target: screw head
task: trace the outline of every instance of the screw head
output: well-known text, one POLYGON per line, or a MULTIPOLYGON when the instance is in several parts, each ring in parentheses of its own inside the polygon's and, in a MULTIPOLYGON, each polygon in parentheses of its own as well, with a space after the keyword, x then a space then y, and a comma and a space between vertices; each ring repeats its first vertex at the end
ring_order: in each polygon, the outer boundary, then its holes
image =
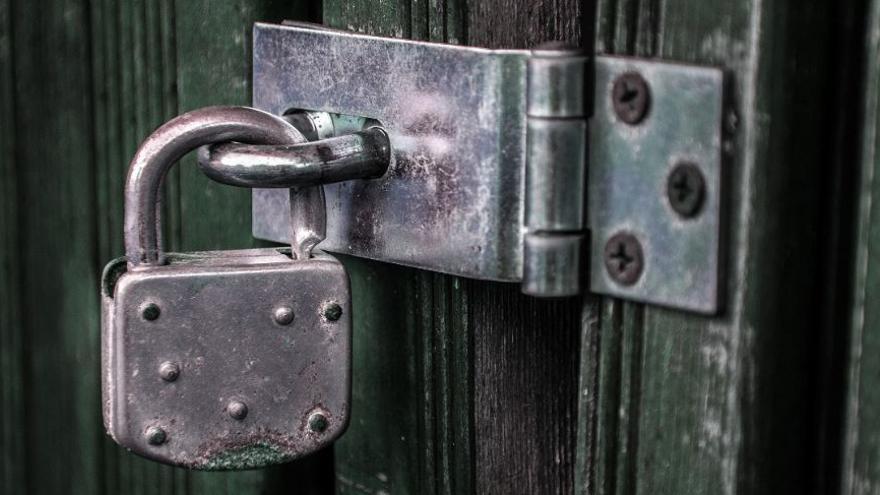
POLYGON ((618 232, 607 241, 604 248, 604 263, 609 276, 618 283, 624 285, 633 285, 640 277, 643 270, 643 254, 641 244, 635 236, 628 232, 618 232))
POLYGON ((311 431, 315 433, 323 433, 328 428, 329 424, 327 417, 321 412, 313 412, 308 419, 308 424, 311 431))
POLYGON ((612 101, 614 110, 618 118, 625 123, 631 125, 639 124, 647 115, 650 105, 650 89, 648 83, 639 73, 629 72, 621 75, 614 80, 612 91, 612 101))
POLYGON ((670 205, 674 211, 684 218, 691 218, 699 212, 705 195, 705 181, 699 168, 691 163, 680 163, 674 167, 667 179, 667 197, 670 205))
POLYGON ((293 309, 288 306, 279 306, 274 310, 273 315, 274 320, 277 324, 282 325, 288 325, 293 322, 294 318, 294 314, 293 309))
POLYGON ((147 442, 151 445, 156 446, 161 445, 165 443, 167 439, 167 435, 164 429, 158 426, 149 426, 145 432, 145 438, 147 442))
POLYGON ((247 405, 243 402, 237 400, 233 400, 228 403, 226 408, 227 412, 233 419, 241 421, 241 420, 245 419, 248 413, 248 409, 247 405))
POLYGON ((141 315, 144 320, 149 321, 154 321, 160 317, 161 311, 159 307, 156 303, 151 302, 144 304, 141 308, 141 315))
POLYGON ((180 368, 178 364, 168 361, 161 363, 159 368, 159 372, 160 376, 164 381, 169 382, 173 382, 179 377, 180 373, 180 368))
POLYGON ((322 314, 323 318, 327 321, 333 322, 338 320, 341 318, 343 311, 340 305, 334 302, 330 302, 325 304, 322 308, 322 314))

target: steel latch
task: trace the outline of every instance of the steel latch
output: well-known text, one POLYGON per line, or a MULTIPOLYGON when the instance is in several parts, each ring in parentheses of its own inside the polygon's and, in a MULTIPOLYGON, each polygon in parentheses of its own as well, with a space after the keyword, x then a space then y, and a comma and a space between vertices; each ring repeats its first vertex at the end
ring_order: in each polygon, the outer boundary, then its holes
MULTIPOLYGON (((722 117, 723 75, 720 69, 624 57, 590 56, 576 50, 552 47, 529 50, 495 50, 376 37, 291 22, 287 25, 257 24, 254 29, 254 105, 260 109, 310 124, 314 140, 380 126, 390 142, 391 158, 387 171, 379 178, 341 182, 326 186, 328 227, 325 250, 479 279, 522 283, 524 292, 541 296, 578 294, 584 281, 592 292, 704 313, 719 311, 722 179, 722 117)), ((253 194, 254 236, 283 243, 288 240, 288 196, 284 191, 264 189, 253 194)), ((202 162, 224 158, 216 148, 202 162)))

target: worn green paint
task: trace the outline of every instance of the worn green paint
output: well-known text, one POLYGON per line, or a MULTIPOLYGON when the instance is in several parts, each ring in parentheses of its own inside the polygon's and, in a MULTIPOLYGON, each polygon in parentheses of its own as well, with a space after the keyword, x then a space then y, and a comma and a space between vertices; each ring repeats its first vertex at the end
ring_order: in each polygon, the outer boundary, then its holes
POLYGON ((48 1, 11 4, 12 69, 14 77, 14 157, 17 240, 12 261, 20 271, 18 289, 21 323, 17 329, 23 351, 19 378, 24 389, 19 405, 26 414, 20 419, 27 447, 15 461, 24 464, 26 491, 33 493, 62 493, 74 486, 83 492, 99 492, 101 483, 100 458, 103 439, 99 418, 98 351, 97 272, 94 261, 94 234, 96 223, 93 200, 95 193, 91 147, 91 100, 88 32, 81 27, 89 24, 85 4, 48 1))
POLYGON ((287 457, 285 453, 272 444, 257 443, 252 445, 226 450, 206 460, 206 462, 199 469, 212 470, 250 469, 256 466, 262 466, 285 461, 287 457))
POLYGON ((0 190, 0 377, 0 403, 6 405, 0 419, 0 492, 12 493, 25 483, 25 442, 23 424, 25 419, 23 369, 23 333, 19 293, 20 271, 17 261, 18 251, 17 204, 17 182, 18 172, 15 166, 15 135, 13 50, 12 41, 12 23, 9 0, 1 0, 0 5, 0 130, 0 190))
POLYGON ((843 458, 841 468, 841 492, 847 494, 868 494, 880 491, 880 460, 877 455, 880 450, 880 387, 877 382, 880 375, 880 304, 880 259, 877 254, 880 247, 880 184, 878 172, 880 168, 880 2, 874 0, 867 2, 865 30, 857 41, 865 47, 861 62, 865 64, 863 92, 862 99, 864 111, 861 123, 860 172, 854 211, 855 225, 855 241, 849 268, 854 273, 848 316, 850 333, 845 404, 846 409, 845 422, 842 432, 843 458))
POLYGON ((422 274, 414 270, 345 257, 343 261, 351 272, 354 309, 354 379, 351 426, 335 447, 337 488, 339 493, 471 493, 470 412, 473 398, 469 389, 470 370, 466 331, 458 318, 464 303, 464 292, 456 279, 439 275, 422 274))

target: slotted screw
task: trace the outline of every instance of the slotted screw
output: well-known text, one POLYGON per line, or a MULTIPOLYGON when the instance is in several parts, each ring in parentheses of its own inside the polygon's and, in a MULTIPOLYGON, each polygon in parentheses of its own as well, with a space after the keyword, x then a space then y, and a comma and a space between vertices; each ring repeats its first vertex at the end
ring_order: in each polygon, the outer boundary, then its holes
POLYGON ((606 242, 604 250, 604 263, 609 276, 618 283, 624 285, 633 285, 640 277, 643 270, 643 254, 641 244, 635 236, 628 232, 617 232, 606 242))
POLYGON ((612 101, 614 110, 618 118, 625 123, 631 125, 639 124, 647 115, 650 105, 650 89, 647 82, 639 73, 629 72, 621 75, 614 81, 612 91, 612 101))
POLYGON ((687 218, 695 216, 700 210, 705 194, 705 181, 699 168, 691 163, 680 163, 674 167, 667 180, 667 197, 672 209, 682 217, 687 218))

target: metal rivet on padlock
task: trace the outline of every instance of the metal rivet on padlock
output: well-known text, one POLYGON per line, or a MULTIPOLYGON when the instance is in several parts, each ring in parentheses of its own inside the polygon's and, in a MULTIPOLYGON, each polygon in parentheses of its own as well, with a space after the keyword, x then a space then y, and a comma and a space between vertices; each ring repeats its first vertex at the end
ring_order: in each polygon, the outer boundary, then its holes
POLYGON ((167 382, 171 382, 176 381, 181 371, 178 364, 167 361, 160 366, 159 372, 162 379, 167 382))
POLYGON ((245 419, 248 413, 248 407, 244 402, 233 400, 227 406, 227 411, 230 417, 239 421, 245 419))
POLYGON ((293 310, 288 306, 279 306, 274 310, 273 317, 276 323, 280 325, 284 326, 288 325, 293 322, 295 316, 293 310))
POLYGON ((325 447, 347 427, 350 397, 350 287, 345 269, 334 257, 312 249, 324 238, 326 213, 321 185, 291 189, 291 255, 274 248, 175 255, 161 251, 159 215, 160 185, 170 166, 187 152, 205 144, 232 141, 272 145, 302 143, 303 137, 286 121, 255 109, 217 106, 185 114, 162 126, 143 142, 131 164, 126 185, 125 238, 126 258, 111 263, 104 271, 102 321, 104 420, 109 434, 124 447, 157 461, 199 469, 253 468, 289 460, 325 447), (326 327, 326 321, 333 321, 334 339, 302 339, 311 329, 326 327), (302 424, 319 407, 324 420, 302 424), (326 301, 336 305, 328 313, 326 301))
POLYGON ((150 445, 157 446, 164 444, 167 438, 165 430, 160 427, 156 426, 151 426, 146 429, 145 436, 146 440, 150 445))

